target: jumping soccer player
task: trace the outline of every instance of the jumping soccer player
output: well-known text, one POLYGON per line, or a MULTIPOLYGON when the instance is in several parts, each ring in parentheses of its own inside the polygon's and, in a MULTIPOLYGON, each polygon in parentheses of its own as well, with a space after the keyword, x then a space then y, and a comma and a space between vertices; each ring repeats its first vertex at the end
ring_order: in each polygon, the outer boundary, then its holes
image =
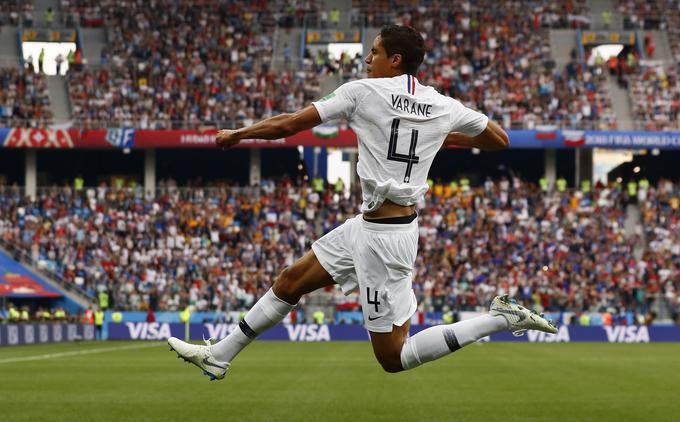
POLYGON ((433 159, 442 146, 455 145, 490 150, 506 149, 509 142, 507 134, 485 116, 419 82, 414 75, 424 58, 424 39, 411 27, 390 25, 383 28, 375 39, 370 53, 365 60, 369 79, 348 82, 329 95, 296 113, 279 115, 239 130, 221 130, 216 137, 217 146, 228 149, 243 139, 276 139, 289 136, 335 119, 347 119, 358 138, 359 158, 357 169, 363 192, 362 212, 316 241, 309 252, 280 274, 272 287, 251 309, 233 332, 215 345, 193 345, 172 337, 167 341, 179 356, 201 368, 212 379, 223 379, 234 357, 261 333, 282 321, 304 294, 337 283, 345 294, 359 288, 365 326, 369 332, 375 356, 387 373, 407 370, 444 356, 493 333, 504 331, 522 332, 530 328, 556 334, 557 328, 542 316, 515 303, 506 296, 499 296, 492 301, 489 314, 447 325, 434 326, 409 337, 410 319, 417 307, 412 280, 418 245, 418 226, 415 205, 429 189, 426 180, 433 159))

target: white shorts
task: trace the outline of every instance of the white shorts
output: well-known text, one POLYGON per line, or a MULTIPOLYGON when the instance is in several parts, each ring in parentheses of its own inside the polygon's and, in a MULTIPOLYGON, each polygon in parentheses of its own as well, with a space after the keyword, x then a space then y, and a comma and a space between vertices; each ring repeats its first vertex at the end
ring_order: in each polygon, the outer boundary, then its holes
POLYGON ((417 218, 410 223, 402 224, 386 224, 370 222, 363 219, 363 214, 358 214, 313 243, 312 248, 317 258, 326 271, 330 274, 346 295, 359 287, 365 327, 372 332, 391 332, 393 325, 402 326, 415 313, 417 306, 415 295, 412 289, 412 280, 418 245, 418 227, 417 218))

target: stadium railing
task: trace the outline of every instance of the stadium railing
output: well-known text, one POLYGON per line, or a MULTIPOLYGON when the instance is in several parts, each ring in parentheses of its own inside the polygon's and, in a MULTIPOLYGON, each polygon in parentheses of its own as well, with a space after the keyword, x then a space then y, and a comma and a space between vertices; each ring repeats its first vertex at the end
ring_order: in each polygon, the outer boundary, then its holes
MULTIPOLYGON (((202 186, 176 187, 156 186, 156 197, 163 195, 170 195, 179 194, 181 199, 188 200, 194 199, 199 200, 212 198, 224 194, 237 194, 259 195, 259 188, 255 188, 241 185, 239 186, 226 184, 223 186, 202 186)), ((134 187, 113 187, 85 186, 82 190, 77 191, 71 186, 47 186, 37 187, 36 192, 38 198, 45 195, 64 195, 76 197, 77 196, 86 195, 88 191, 94 191, 95 195, 102 191, 105 194, 122 192, 140 198, 144 196, 143 186, 139 185, 134 187)), ((5 189, 18 189, 23 193, 23 188, 7 187, 0 186, 0 196, 5 189)))

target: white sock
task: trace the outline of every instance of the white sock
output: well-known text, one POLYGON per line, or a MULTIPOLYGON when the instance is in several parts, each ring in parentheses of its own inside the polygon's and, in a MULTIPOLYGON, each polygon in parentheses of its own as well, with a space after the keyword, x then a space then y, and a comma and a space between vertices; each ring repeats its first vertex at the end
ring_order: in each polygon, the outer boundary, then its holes
POLYGON ((414 368, 424 363, 438 359, 480 339, 491 334, 507 330, 509 325, 503 316, 482 315, 478 317, 446 325, 435 326, 422 331, 407 339, 402 348, 401 355, 402 366, 405 370, 414 368))
POLYGON ((240 323, 238 328, 234 329, 228 336, 216 344, 212 346, 211 351, 214 357, 218 360, 224 362, 231 362, 238 353, 255 339, 258 335, 282 321, 285 317, 295 306, 279 299, 270 288, 266 293, 248 312, 240 323))

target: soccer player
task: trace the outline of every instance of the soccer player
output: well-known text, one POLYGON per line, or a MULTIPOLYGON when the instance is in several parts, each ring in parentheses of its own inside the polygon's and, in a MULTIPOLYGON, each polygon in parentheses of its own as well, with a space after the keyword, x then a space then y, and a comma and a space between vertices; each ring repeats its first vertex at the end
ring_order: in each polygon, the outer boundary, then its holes
POLYGON ((427 174, 435 156, 442 146, 455 145, 490 150, 501 150, 508 147, 509 140, 503 129, 483 115, 419 82, 414 75, 424 58, 424 40, 413 28, 391 25, 381 29, 366 60, 368 79, 348 82, 329 95, 296 113, 279 115, 242 129, 218 131, 216 142, 222 149, 233 146, 243 139, 275 139, 289 136, 331 120, 346 119, 358 137, 359 157, 357 168, 363 195, 362 212, 316 241, 309 252, 280 274, 272 287, 251 309, 233 332, 215 345, 193 345, 172 337, 167 341, 180 357, 202 369, 211 380, 223 378, 234 358, 261 333, 282 321, 304 294, 337 283, 345 294, 359 288, 365 326, 369 332, 375 356, 386 372, 396 372, 410 369, 444 356, 493 333, 504 331, 522 332, 530 328, 556 334, 556 327, 541 316, 517 304, 506 296, 498 296, 491 302, 489 314, 447 325, 434 326, 409 337, 410 319, 417 307, 412 281, 418 243, 418 226, 415 205, 427 191, 427 174))

